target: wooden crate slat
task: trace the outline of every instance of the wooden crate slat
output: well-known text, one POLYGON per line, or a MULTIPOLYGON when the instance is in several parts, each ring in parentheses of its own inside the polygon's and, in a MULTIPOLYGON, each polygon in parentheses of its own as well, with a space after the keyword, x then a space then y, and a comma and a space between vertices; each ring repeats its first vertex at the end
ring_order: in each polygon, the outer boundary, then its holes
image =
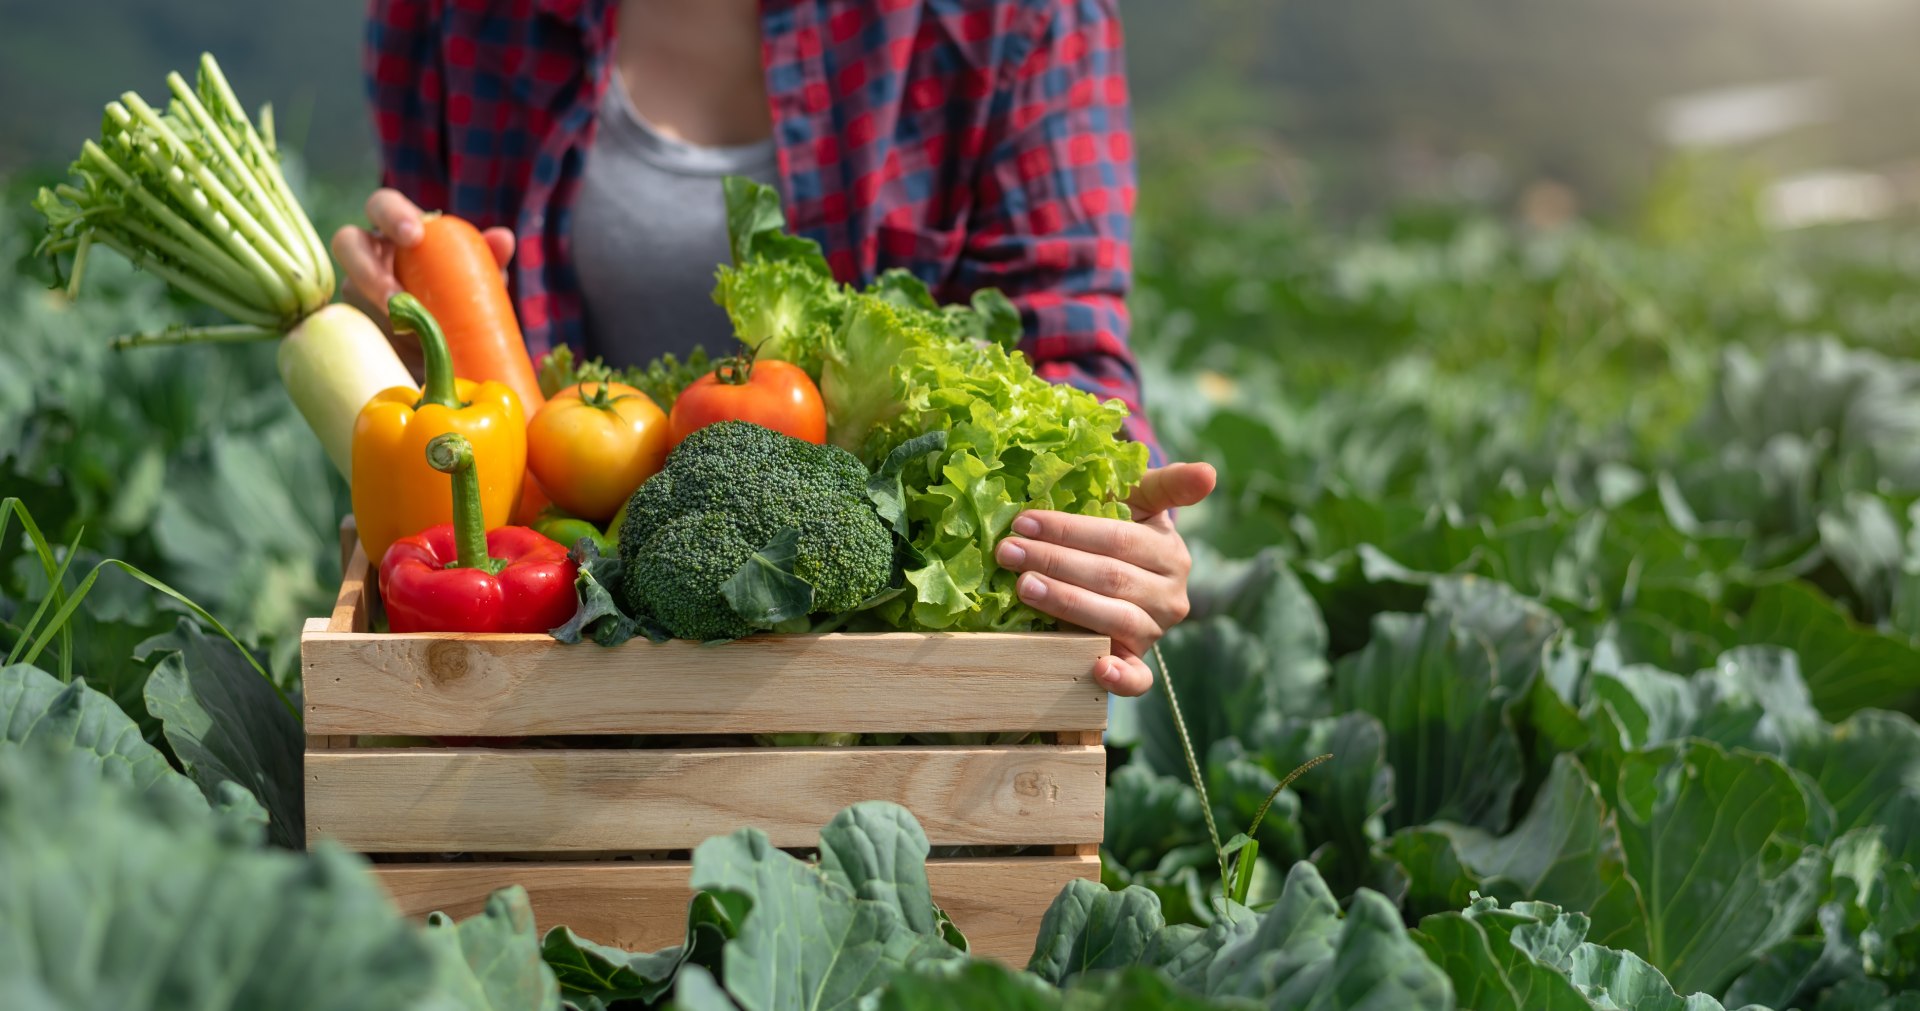
POLYGON ((1091 679, 1094 662, 1110 650, 1107 637, 1069 633, 931 635, 909 633, 806 636, 757 636, 722 645, 636 642, 611 650, 589 645, 566 646, 540 635, 360 635, 338 630, 344 615, 337 611, 330 631, 307 631, 302 646, 305 715, 308 733, 440 736, 526 736, 568 734, 668 734, 830 732, 1098 731, 1106 726, 1107 694, 1091 679))
MULTIPOLYGON (((653 951, 683 941, 690 869, 686 861, 648 863, 574 863, 379 865, 374 870, 405 915, 420 917, 436 909, 461 918, 479 912, 491 891, 513 883, 527 888, 540 932, 564 924, 585 938, 634 951, 653 951)), ((1069 856, 929 860, 927 867, 932 895, 967 935, 974 953, 1022 967, 1029 958, 1042 916, 1054 897, 1073 879, 1098 880, 1099 858, 1069 856)))
POLYGON ((1105 752, 1095 745, 967 747, 552 750, 402 749, 309 750, 305 758, 308 839, 325 836, 359 852, 578 852, 688 848, 747 824, 761 828, 780 847, 816 846, 820 826, 845 807, 867 799, 893 800, 915 813, 933 845, 1025 845, 1098 842, 1103 832, 1105 752))
POLYGON ((367 599, 370 576, 370 567, 363 549, 356 539, 351 545, 343 543, 343 580, 333 609, 323 628, 315 629, 309 627, 303 630, 303 649, 308 636, 327 632, 342 633, 368 633, 371 617, 367 599))

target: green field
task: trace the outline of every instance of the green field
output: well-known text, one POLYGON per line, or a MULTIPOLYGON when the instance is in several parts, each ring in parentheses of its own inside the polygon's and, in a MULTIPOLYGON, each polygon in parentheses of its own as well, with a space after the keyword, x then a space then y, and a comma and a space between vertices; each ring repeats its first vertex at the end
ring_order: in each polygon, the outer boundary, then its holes
MULTIPOLYGON (((1920 227, 1910 221, 1780 235, 1760 227, 1747 192, 1701 165, 1678 168, 1614 223, 1533 231, 1479 211, 1415 207, 1336 226, 1291 209, 1248 212, 1179 176, 1150 180, 1143 210, 1135 316, 1151 414, 1172 456, 1218 464, 1222 489, 1181 518, 1197 558, 1194 617, 1164 643, 1206 797, 1194 785, 1163 689, 1121 709, 1116 736, 1131 748, 1109 780, 1106 885, 1063 895, 1027 977, 960 959, 942 939, 912 861, 869 891, 728 836, 695 860, 722 898, 694 904, 690 949, 649 960, 550 936, 545 954, 573 1007, 641 1006, 672 991, 683 1008, 743 1008, 966 1007, 1599 1008, 1920 1009, 1920 227), (1322 753, 1333 757, 1271 798, 1237 905, 1224 905, 1216 841, 1246 829, 1284 774, 1322 753), (825 922, 777 958, 783 924, 825 922)), ((331 600, 346 490, 283 393, 266 346, 110 352, 111 336, 203 317, 112 257, 96 258, 85 301, 70 303, 30 254, 39 226, 23 181, 0 209, 0 484, 25 510, 0 516, 0 649, 0 699, 0 1005, 166 1007, 169 993, 236 993, 269 1007, 554 1007, 554 981, 512 896, 462 926, 403 927, 350 858, 280 852, 300 839, 299 726, 259 673, 180 604, 102 561, 120 558, 196 600, 250 646, 277 689, 297 697, 296 631, 331 600), (52 735, 77 746, 55 766, 24 742, 52 735), (60 606, 97 567, 102 574, 70 615, 60 606)), ((823 844, 911 849, 917 829, 866 809, 823 844)), ((322 191, 307 201, 323 229, 352 215, 353 201, 322 191)))

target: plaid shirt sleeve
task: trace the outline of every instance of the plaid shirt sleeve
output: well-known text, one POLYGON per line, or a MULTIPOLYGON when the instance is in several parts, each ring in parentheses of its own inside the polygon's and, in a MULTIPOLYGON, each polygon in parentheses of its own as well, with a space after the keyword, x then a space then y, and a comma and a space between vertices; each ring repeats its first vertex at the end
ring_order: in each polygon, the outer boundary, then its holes
POLYGON ((1143 410, 1136 364, 1127 342, 1130 319, 1125 301, 1131 285, 1131 224, 1137 186, 1120 22, 1112 0, 1036 4, 1024 54, 1016 53, 993 95, 974 204, 976 214, 954 276, 957 288, 999 287, 1021 311, 1026 330, 1024 346, 1041 376, 1124 401, 1132 412, 1126 434, 1148 445, 1154 465, 1165 462, 1143 410))
POLYGON ((439 38, 438 13, 432 0, 369 0, 363 61, 369 100, 381 157, 383 185, 400 190, 423 207, 443 207, 449 203, 448 167, 442 155, 442 83, 435 56, 439 38))

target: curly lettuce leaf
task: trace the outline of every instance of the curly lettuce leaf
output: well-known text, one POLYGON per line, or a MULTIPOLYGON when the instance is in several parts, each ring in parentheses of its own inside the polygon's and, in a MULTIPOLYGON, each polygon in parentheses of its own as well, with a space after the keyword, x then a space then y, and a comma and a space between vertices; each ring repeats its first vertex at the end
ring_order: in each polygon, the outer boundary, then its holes
MULTIPOLYGON (((1118 519, 1130 516, 1124 498, 1146 471, 1146 447, 1119 437, 1128 410, 1115 399, 1103 402, 1084 392, 1037 377, 1025 357, 996 345, 969 341, 924 341, 905 335, 892 343, 906 346, 892 366, 899 409, 869 432, 863 447, 869 459, 879 458, 923 431, 947 430, 947 449, 913 460, 902 472, 912 542, 926 562, 905 575, 917 594, 898 614, 912 627, 969 631, 1018 629, 1044 625, 1048 619, 1019 601, 1013 589, 1018 575, 995 564, 993 549, 1024 509, 1045 509, 1118 519)), ((861 389, 883 385, 882 377, 869 371, 846 380, 861 389)), ((829 359, 828 376, 841 367, 838 360, 829 359)), ((873 313, 868 325, 882 323, 873 313)))
POLYGON ((1013 349, 1022 334, 1018 311, 1002 293, 978 291, 967 305, 940 306, 924 281, 900 269, 885 272, 861 293, 834 282, 813 243, 785 234, 776 192, 745 180, 729 179, 726 185, 733 266, 720 268, 716 300, 730 312, 743 339, 767 342, 760 353, 799 363, 817 375, 827 413, 829 440, 876 468, 898 447, 930 432, 947 432, 946 448, 914 458, 899 472, 908 540, 917 557, 904 574, 910 591, 879 610, 883 619, 908 628, 964 631, 1044 628, 1051 620, 1017 600, 1014 574, 993 562, 994 547, 1023 509, 1044 509, 1119 519, 1130 516, 1123 499, 1146 472, 1147 448, 1120 438, 1126 406, 1037 376, 1026 356, 1013 349))

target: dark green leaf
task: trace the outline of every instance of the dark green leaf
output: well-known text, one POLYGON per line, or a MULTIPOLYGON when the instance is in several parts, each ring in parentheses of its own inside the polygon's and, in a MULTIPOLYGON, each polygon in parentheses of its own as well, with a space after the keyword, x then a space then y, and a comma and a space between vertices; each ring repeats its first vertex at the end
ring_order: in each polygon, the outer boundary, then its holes
POLYGON ((1518 739, 1505 713, 1506 692, 1500 684, 1496 655, 1485 639, 1437 617, 1388 614, 1375 618, 1373 641, 1359 653, 1342 661, 1333 677, 1336 700, 1341 708, 1364 710, 1379 718, 1386 731, 1387 758, 1395 773, 1395 805, 1387 814, 1390 824, 1399 828, 1442 819, 1497 830, 1506 826, 1512 798, 1522 776, 1518 739))
MULTIPOLYGON (((563 993, 572 1002, 589 998, 605 1002, 632 999, 655 1001, 671 988, 675 977, 687 958, 688 945, 677 946, 652 953, 633 953, 594 942, 581 937, 564 925, 548 930, 541 944, 541 954, 546 964, 552 968, 563 993)), ((696 927, 691 921, 689 927, 690 934, 696 927)))
POLYGON ((1153 935, 1166 925, 1158 897, 1148 890, 1134 886, 1116 893, 1095 882, 1075 880, 1055 898, 1041 921, 1035 951, 1026 968, 1048 982, 1063 987, 1085 973, 1128 966, 1137 963, 1153 935))
MULTIPOLYGON (((1448 973, 1461 1007, 1490 1011, 1590 1011, 1591 1006, 1560 969, 1513 942, 1516 932, 1537 932, 1543 925, 1538 918, 1513 910, 1502 910, 1491 899, 1473 903, 1465 913, 1452 912, 1425 917, 1414 936, 1429 956, 1448 973)), ((1577 930, 1585 927, 1581 917, 1573 942, 1578 940, 1577 930)))
POLYGON ((1882 842, 1896 858, 1920 868, 1920 724, 1903 714, 1869 710, 1857 713, 1821 736, 1807 739, 1789 754, 1790 763, 1813 777, 1821 792, 1834 806, 1838 833, 1876 825, 1883 830, 1882 842))
MULTIPOLYGON (((1627 876, 1622 844, 1613 818, 1581 763, 1573 755, 1560 755, 1525 817, 1506 835, 1497 837, 1481 830, 1439 824, 1428 829, 1451 839, 1465 868, 1479 883, 1479 891, 1511 903, 1535 900, 1589 913, 1612 929, 1635 920, 1643 909, 1636 884, 1627 876)), ((1616 939, 1604 931, 1594 936, 1602 944, 1616 939)))
POLYGON ((749 557, 721 586, 721 592, 735 612, 743 619, 757 627, 767 628, 782 622, 804 617, 813 610, 814 587, 793 572, 798 553, 798 529, 790 527, 781 530, 764 546, 749 557))
POLYGON ((1899 639, 1860 626, 1817 590, 1801 582, 1771 584, 1758 589, 1746 616, 1735 634, 1738 643, 1786 647, 1796 652, 1815 706, 1829 719, 1841 719, 1862 707, 1901 708, 1920 695, 1920 650, 1899 639))
POLYGON ((1483 890, 1481 880, 1463 864, 1454 842, 1445 832, 1430 828, 1415 828, 1398 831, 1380 847, 1379 856, 1393 861, 1405 870, 1408 881, 1408 890, 1402 904, 1409 918, 1418 918, 1463 909, 1483 890))
POLYGON ((623 564, 619 554, 604 555, 590 538, 582 537, 568 552, 577 565, 575 585, 578 608, 567 623, 549 632, 562 643, 577 644, 587 637, 603 647, 619 646, 629 640, 642 629, 640 623, 625 613, 610 588, 621 586, 623 564))
POLYGON ((162 722, 169 743, 189 774, 212 799, 222 783, 234 783, 252 794, 269 815, 268 836, 275 844, 291 849, 305 848, 303 757, 305 739, 301 727, 271 685, 263 679, 240 650, 225 639, 205 635, 197 625, 183 618, 173 631, 140 644, 138 656, 158 660, 145 688, 147 709, 162 722))
POLYGON ((1742 752, 1729 753, 1704 740, 1665 745, 1626 756, 1619 769, 1617 819, 1628 873, 1638 885, 1642 907, 1629 919, 1595 909, 1594 932, 1646 957, 1681 990, 1716 992, 1763 952, 1786 938, 1812 913, 1826 878, 1826 856, 1820 848, 1806 845, 1809 808, 1786 767, 1768 756, 1742 752))

